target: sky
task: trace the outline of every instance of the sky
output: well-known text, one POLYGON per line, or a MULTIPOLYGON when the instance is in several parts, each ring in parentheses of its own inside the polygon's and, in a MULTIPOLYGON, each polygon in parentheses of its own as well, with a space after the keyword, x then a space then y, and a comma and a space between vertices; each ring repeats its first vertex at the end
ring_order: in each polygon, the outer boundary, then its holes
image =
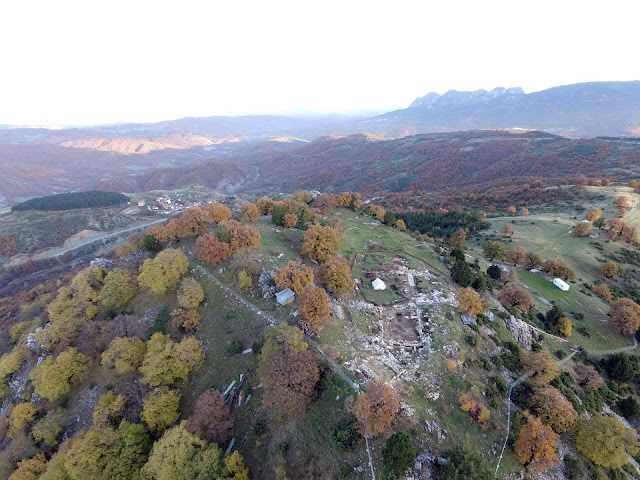
POLYGON ((176 1, 18 0, 0 2, 0 124, 81 125, 127 122, 149 122, 193 116, 372 110, 385 111, 407 107, 411 101, 432 91, 467 90, 520 86, 528 93, 555 86, 590 81, 640 79, 640 69, 634 55, 637 44, 636 1, 540 0, 536 2, 459 0, 381 1, 184 0, 176 1))

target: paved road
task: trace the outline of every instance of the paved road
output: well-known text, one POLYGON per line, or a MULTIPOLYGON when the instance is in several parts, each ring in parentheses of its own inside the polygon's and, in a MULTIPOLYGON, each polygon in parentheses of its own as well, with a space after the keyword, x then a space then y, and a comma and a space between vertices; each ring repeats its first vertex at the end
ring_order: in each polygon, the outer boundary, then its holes
MULTIPOLYGON (((209 278, 228 294, 244 305, 247 308, 255 312, 258 317, 263 317, 268 323, 275 324, 279 324, 283 321, 265 312, 264 312, 222 282, 216 277, 200 265, 197 265, 197 269, 209 278)), ((307 337, 306 339, 307 343, 314 347, 325 359, 336 373, 342 378, 356 391, 360 391, 360 386, 349 377, 339 365, 324 352, 317 342, 307 337)))
POLYGON ((56 252, 41 258, 48 258, 60 256, 64 255, 69 252, 74 250, 85 246, 95 242, 137 230, 153 225, 164 222, 168 219, 166 217, 145 224, 139 225, 118 231, 96 237, 90 240, 74 246, 65 250, 56 252))

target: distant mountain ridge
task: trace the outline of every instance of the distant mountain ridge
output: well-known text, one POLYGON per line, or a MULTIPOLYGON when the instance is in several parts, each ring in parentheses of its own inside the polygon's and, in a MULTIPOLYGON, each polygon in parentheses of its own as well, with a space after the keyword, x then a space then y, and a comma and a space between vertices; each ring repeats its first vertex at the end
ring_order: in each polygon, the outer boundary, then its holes
POLYGON ((408 108, 394 111, 358 122, 342 133, 353 133, 364 131, 396 137, 424 133, 459 131, 478 129, 499 129, 518 128, 547 131, 555 134, 576 138, 593 137, 607 135, 640 135, 640 81, 613 82, 592 82, 561 86, 527 94, 520 88, 497 88, 490 91, 480 90, 469 92, 449 91, 443 95, 432 92, 413 101, 408 108))

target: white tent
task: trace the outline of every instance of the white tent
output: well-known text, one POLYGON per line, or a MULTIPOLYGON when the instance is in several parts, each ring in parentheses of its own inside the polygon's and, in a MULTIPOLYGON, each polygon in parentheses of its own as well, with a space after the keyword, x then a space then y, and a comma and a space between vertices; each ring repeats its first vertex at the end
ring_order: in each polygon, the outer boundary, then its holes
POLYGON ((386 285, 385 284, 381 279, 377 278, 372 282, 372 288, 373 286, 374 290, 384 290, 386 289, 386 285))
POLYGON ((559 278, 554 278, 553 280, 553 284, 559 288, 564 291, 568 291, 569 289, 569 285, 559 278))

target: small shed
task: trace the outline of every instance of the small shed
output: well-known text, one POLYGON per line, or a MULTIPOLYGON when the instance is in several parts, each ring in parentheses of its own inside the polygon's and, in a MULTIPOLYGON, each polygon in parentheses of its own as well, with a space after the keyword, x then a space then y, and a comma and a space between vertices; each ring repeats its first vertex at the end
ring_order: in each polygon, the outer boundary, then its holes
POLYGON ((377 278, 372 281, 372 286, 374 290, 384 290, 386 289, 386 285, 385 284, 381 279, 377 278))
POLYGON ((559 288, 564 291, 568 291, 569 289, 569 285, 561 279, 559 278, 554 278, 553 280, 553 284, 559 288))
POLYGON ((276 299, 278 303, 284 306, 293 302, 295 298, 295 294, 292 289, 287 288, 287 289, 281 291, 277 293, 276 294, 276 299))

